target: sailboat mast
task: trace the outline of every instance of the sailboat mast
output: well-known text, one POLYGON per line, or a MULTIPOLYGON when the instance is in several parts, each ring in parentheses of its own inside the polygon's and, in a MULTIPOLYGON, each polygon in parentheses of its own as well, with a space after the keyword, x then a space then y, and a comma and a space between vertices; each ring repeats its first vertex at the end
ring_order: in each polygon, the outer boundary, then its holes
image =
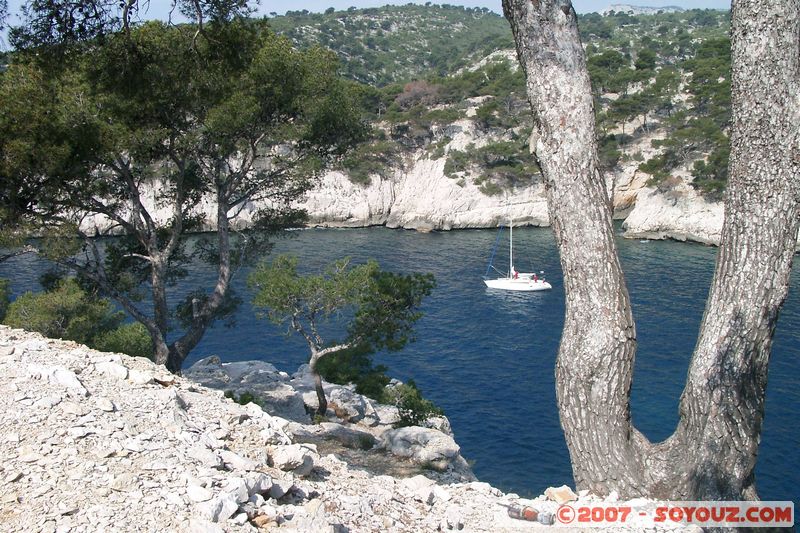
POLYGON ((509 270, 509 277, 513 279, 513 270, 514 272, 513 263, 513 220, 510 216, 509 233, 510 236, 509 241, 509 249, 510 247, 509 256, 510 267, 509 270))

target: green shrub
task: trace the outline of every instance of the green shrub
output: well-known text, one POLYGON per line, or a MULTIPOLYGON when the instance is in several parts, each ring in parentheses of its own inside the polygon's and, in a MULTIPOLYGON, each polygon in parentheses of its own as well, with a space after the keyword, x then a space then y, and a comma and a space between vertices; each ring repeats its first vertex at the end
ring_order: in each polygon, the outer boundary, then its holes
POLYGON ((703 160, 698 160, 694 162, 692 174, 695 178, 692 185, 709 198, 720 199, 727 183, 728 173, 728 162, 730 154, 730 149, 729 144, 723 144, 713 151, 708 157, 707 161, 703 160))
POLYGON ((246 405, 252 403, 263 407, 263 401, 259 398, 248 391, 243 392, 237 396, 235 392, 227 389, 224 393, 224 396, 231 399, 235 402, 241 405, 246 405))
MULTIPOLYGON (((611 169, 615 167, 619 161, 621 156, 620 145, 615 135, 607 135, 598 140, 598 163, 601 169, 611 169)), ((641 152, 639 152, 640 158, 641 156, 641 152)))
POLYGON ((350 151, 340 164, 341 168, 346 171, 350 180, 355 183, 365 186, 371 184, 371 175, 378 175, 384 178, 388 177, 388 172, 400 163, 401 151, 399 146, 395 142, 383 140, 375 140, 363 144, 350 151))
POLYGON ((5 279, 0 279, 0 323, 4 320, 9 304, 10 300, 10 284, 9 280, 5 279))
POLYGON ((152 358, 154 352, 152 342, 146 329, 141 323, 121 324, 124 319, 124 313, 115 311, 110 301, 86 293, 73 278, 55 280, 48 277, 45 281, 49 290, 39 293, 26 292, 9 305, 3 322, 9 326, 38 332, 48 337, 65 339, 81 343, 98 350, 122 353, 134 356, 152 358))
POLYGON ((654 185, 664 179, 668 176, 668 172, 674 168, 665 157, 664 155, 660 155, 654 157, 639 165, 638 170, 646 173, 652 176, 651 180, 648 181, 648 185, 654 185))
POLYGON ((447 160, 444 167, 444 174, 451 178, 459 177, 455 173, 464 171, 467 169, 469 162, 469 157, 467 153, 459 150, 451 150, 447 155, 447 160))
POLYGON ((492 181, 486 180, 479 186, 479 190, 486 196, 493 196, 501 194, 503 191, 502 187, 492 181))
POLYGON ((154 349, 152 340, 146 328, 140 322, 135 322, 122 325, 115 329, 99 334, 91 343, 92 347, 101 351, 124 353, 132 356, 148 358, 152 360, 154 356, 154 349))
POLYGON ((105 299, 96 299, 87 295, 73 278, 59 281, 52 291, 38 293, 26 292, 9 305, 4 321, 6 325, 31 331, 35 331, 52 338, 60 338, 90 345, 97 335, 117 328, 125 317, 123 313, 114 311, 110 302, 105 299))
POLYGON ((432 123, 448 124, 458 120, 464 117, 464 113, 460 110, 453 108, 446 108, 442 109, 438 109, 427 112, 423 118, 425 122, 432 123))
POLYGON ((362 344, 347 350, 332 354, 320 360, 317 367, 322 377, 328 382, 340 384, 354 383, 356 387, 356 392, 374 399, 380 399, 385 386, 390 382, 390 378, 385 374, 387 367, 383 365, 374 366, 371 357, 373 350, 368 344, 362 344))
POLYGON ((446 152, 445 152, 447 144, 450 142, 450 138, 445 138, 437 142, 432 143, 428 146, 426 150, 429 158, 434 160, 439 159, 445 157, 446 152))
POLYGON ((398 408, 399 420, 394 427, 418 426, 431 416, 438 416, 443 415, 443 411, 432 402, 422 397, 421 392, 412 379, 409 379, 407 383, 391 387, 385 387, 382 403, 393 405, 398 408))

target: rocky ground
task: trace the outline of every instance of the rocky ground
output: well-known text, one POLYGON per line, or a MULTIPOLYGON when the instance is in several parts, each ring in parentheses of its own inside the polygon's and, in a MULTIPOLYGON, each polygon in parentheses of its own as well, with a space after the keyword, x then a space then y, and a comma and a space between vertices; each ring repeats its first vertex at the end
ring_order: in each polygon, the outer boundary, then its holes
MULTIPOLYGON (((256 404, 240 405, 224 397, 222 390, 209 389, 189 379, 176 377, 144 359, 98 352, 77 344, 0 326, 0 497, 0 522, 2 531, 86 532, 105 531, 247 532, 277 529, 317 532, 334 531, 516 531, 554 527, 509 518, 508 505, 521 504, 554 513, 560 505, 544 496, 528 501, 470 479, 471 472, 460 460, 456 446, 446 427, 410 429, 410 434, 431 436, 432 446, 385 423, 392 414, 380 406, 354 423, 345 401, 340 400, 343 417, 318 428, 266 412, 256 404), (342 458, 381 453, 385 464, 398 464, 390 476, 376 473, 342 458), (352 441, 330 435, 350 432, 372 435, 374 442, 360 434, 352 441), (450 450, 439 458, 433 450, 450 450)), ((205 360, 205 379, 232 377, 218 361, 205 360)), ((296 376, 281 376, 280 383, 303 382, 303 372, 296 376)), ((597 501, 583 492, 578 503, 597 501)))

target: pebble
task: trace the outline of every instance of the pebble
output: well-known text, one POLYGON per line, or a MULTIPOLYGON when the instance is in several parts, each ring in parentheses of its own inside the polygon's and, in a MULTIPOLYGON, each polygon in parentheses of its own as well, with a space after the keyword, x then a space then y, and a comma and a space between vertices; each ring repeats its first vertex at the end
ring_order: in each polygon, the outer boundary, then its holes
POLYGON ((112 401, 105 398, 99 398, 97 401, 97 407, 101 410, 105 412, 111 412, 115 411, 115 406, 112 401))
POLYGON ((191 500, 195 502, 202 502, 207 501, 211 499, 214 493, 203 487, 195 485, 188 485, 186 491, 187 497, 191 500))
POLYGON ((15 353, 15 346, 0 346, 0 356, 9 356, 15 353))
POLYGON ((22 472, 12 472, 8 474, 7 474, 3 480, 3 483, 6 484, 12 483, 17 481, 21 479, 23 476, 22 472))
POLYGON ((239 506, 237 502, 233 496, 227 493, 223 493, 209 501, 198 504, 197 508, 201 515, 213 522, 219 522, 224 521, 231 517, 238 510, 239 506))
POLYGON ((115 477, 109 486, 112 490, 120 492, 132 492, 137 488, 139 480, 138 476, 126 472, 115 477))
POLYGON ((34 402, 33 406, 40 408, 49 409, 54 407, 59 404, 63 399, 59 396, 48 396, 38 400, 34 402))
POLYGON ((84 416, 88 412, 87 408, 76 402, 70 401, 65 401, 60 404, 61 411, 65 414, 69 414, 77 416, 84 416))
POLYGON ((246 482, 248 494, 250 496, 267 493, 270 489, 272 485, 272 479, 269 475, 259 472, 248 475, 246 482))
POLYGON ((222 458, 217 454, 203 446, 194 446, 188 450, 187 456, 198 461, 204 466, 210 468, 222 468, 223 464, 222 458))
POLYGON ((239 504, 247 502, 249 498, 249 495, 247 485, 244 479, 237 477, 231 477, 233 478, 228 478, 222 490, 232 495, 239 504))
POLYGON ((73 391, 79 396, 88 396, 88 392, 74 372, 61 368, 57 368, 52 372, 50 380, 55 382, 73 391))
POLYGON ((191 533, 225 533, 225 530, 219 525, 197 517, 192 517, 188 523, 188 531, 191 533))
POLYGON ((35 452, 29 452, 31 453, 26 453, 22 455, 18 456, 18 460, 24 463, 33 463, 39 461, 44 457, 40 454, 35 452))
POLYGON ((96 371, 108 377, 120 380, 125 380, 128 376, 128 369, 121 364, 109 361, 104 362, 99 362, 94 365, 96 371))
POLYGON ((257 469, 257 464, 250 459, 241 456, 229 450, 221 450, 218 454, 227 467, 233 470, 250 471, 257 469))
POLYGON ((67 430, 68 435, 74 439, 79 439, 84 437, 94 432, 93 431, 83 426, 78 426, 76 427, 72 427, 67 430))
POLYGON ((289 492, 290 492, 294 485, 292 481, 277 479, 279 480, 273 480, 273 484, 270 488, 269 493, 270 497, 276 499, 276 500, 282 497, 289 492))
POLYGON ((128 374, 128 380, 132 383, 136 385, 145 385, 150 384, 154 382, 153 376, 148 372, 143 371, 135 369, 129 369, 128 374))

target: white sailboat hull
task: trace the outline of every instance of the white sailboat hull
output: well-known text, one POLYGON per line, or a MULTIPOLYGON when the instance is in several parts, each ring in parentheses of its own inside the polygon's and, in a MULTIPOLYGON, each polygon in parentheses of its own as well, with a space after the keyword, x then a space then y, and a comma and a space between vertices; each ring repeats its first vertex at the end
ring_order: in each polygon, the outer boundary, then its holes
POLYGON ((539 291, 552 289, 552 286, 546 281, 520 277, 516 279, 508 278, 486 279, 484 282, 488 288, 496 289, 518 291, 539 291))
MULTIPOLYGON (((517 272, 514 267, 513 256, 513 220, 509 219, 509 273, 508 277, 492 279, 484 279, 484 282, 488 288, 504 290, 529 292, 534 291, 539 291, 552 289, 551 285, 542 279, 539 279, 535 273, 525 273, 517 272)), ((494 257, 494 249, 492 255, 492 260, 494 257)), ((489 267, 492 268, 491 259, 489 267)), ((500 236, 498 232, 498 241, 500 236)), ((489 269, 486 270, 488 275, 489 269)))

